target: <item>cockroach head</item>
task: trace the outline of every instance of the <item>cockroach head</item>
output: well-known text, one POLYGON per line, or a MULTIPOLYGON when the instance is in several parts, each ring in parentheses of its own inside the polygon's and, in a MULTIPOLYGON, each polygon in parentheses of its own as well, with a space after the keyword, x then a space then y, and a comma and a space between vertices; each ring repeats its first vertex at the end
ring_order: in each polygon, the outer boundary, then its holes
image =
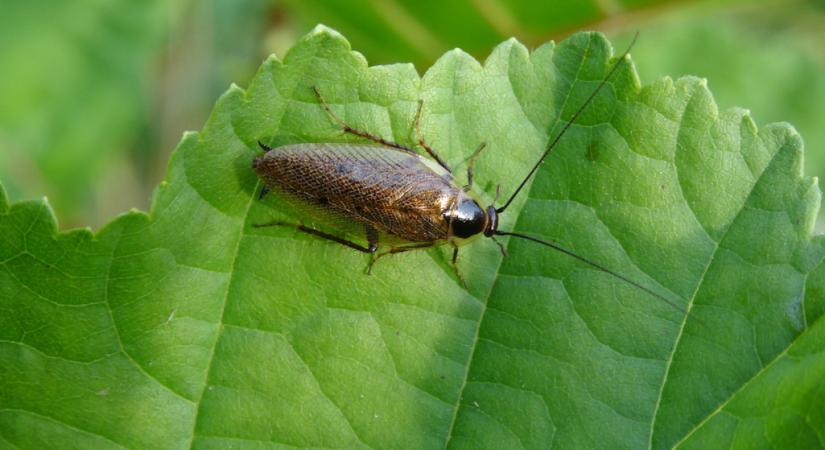
POLYGON ((487 208, 487 220, 486 225, 484 231, 484 236, 489 237, 493 236, 497 230, 498 224, 498 214, 495 207, 492 205, 487 208))

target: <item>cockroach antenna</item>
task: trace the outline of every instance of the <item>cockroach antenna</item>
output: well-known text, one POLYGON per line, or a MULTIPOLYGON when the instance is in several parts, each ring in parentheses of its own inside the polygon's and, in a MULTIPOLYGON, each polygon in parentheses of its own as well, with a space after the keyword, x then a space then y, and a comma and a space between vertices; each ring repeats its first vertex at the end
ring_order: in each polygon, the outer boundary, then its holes
POLYGON ((608 274, 625 282, 659 299, 680 312, 685 313, 686 311, 677 304, 651 289, 640 284, 589 259, 579 255, 574 252, 564 248, 553 242, 547 241, 531 236, 519 233, 496 231, 493 235, 504 236, 511 236, 531 241, 551 248, 574 258, 585 263, 598 270, 608 274))
POLYGON ((500 207, 496 209, 496 213, 501 213, 505 211, 529 180, 543 163, 548 155, 556 146, 564 135, 576 120, 583 112, 617 71, 622 64, 626 59, 637 40, 640 32, 637 31, 628 47, 606 76, 584 102, 546 148, 543 154, 504 204, 500 207))
MULTIPOLYGON (((629 46, 610 70, 607 75, 574 114, 565 124, 560 131, 552 140, 541 156, 515 190, 501 207, 495 208, 495 213, 500 214, 505 211, 525 186, 528 180, 534 175, 550 153, 554 149, 571 126, 603 88, 626 60, 640 33, 636 32, 629 46)), ((682 313, 686 312, 682 307, 660 294, 606 267, 561 246, 556 243, 520 233, 495 230, 489 233, 493 236, 510 236, 531 241, 546 246, 576 259, 592 267, 627 283, 657 298, 682 313)))

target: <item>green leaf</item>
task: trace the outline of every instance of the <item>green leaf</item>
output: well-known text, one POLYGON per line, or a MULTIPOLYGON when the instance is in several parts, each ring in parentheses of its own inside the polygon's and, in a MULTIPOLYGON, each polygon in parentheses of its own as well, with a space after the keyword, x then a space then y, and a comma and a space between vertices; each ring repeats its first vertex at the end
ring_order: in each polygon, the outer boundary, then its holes
MULTIPOLYGON (((787 5, 767 6, 741 15, 709 17, 705 10, 680 15, 651 23, 641 30, 642 42, 634 52, 634 58, 646 62, 639 67, 640 79, 654 80, 666 74, 688 73, 707 78, 717 103, 721 106, 743 104, 763 121, 790 121, 803 137, 807 148, 805 163, 806 173, 820 176, 825 173, 825 129, 821 124, 819 109, 825 102, 825 64, 818 52, 821 46, 807 46, 806 41, 812 37, 802 33, 780 33, 764 24, 787 10, 787 5), (645 41, 644 36, 655 36, 655 45, 645 41)), ((824 11, 810 11, 803 9, 796 11, 796 21, 785 19, 786 26, 793 27, 824 11)), ((825 230, 825 218, 820 210, 818 230, 825 230)))
POLYGON ((83 229, 59 233, 46 202, 0 203, 0 444, 12 448, 344 447, 349 448, 600 448, 757 446, 789 448, 822 446, 825 438, 821 380, 825 372, 825 276, 823 239, 810 237, 821 195, 814 181, 801 177, 802 141, 789 125, 757 126, 743 110, 718 111, 704 83, 696 78, 664 79, 640 88, 633 67, 625 65, 572 127, 521 198, 504 215, 501 227, 550 239, 679 301, 686 314, 631 286, 568 257, 525 241, 509 240, 507 259, 489 239, 462 248, 459 265, 470 287, 463 290, 450 270, 448 250, 411 252, 382 259, 370 277, 362 273, 367 256, 289 229, 252 227, 277 218, 299 219, 276 200, 257 201, 258 182, 250 166, 258 140, 274 144, 348 141, 318 106, 309 86, 317 86, 334 109, 352 125, 408 145, 414 142, 412 124, 418 99, 424 99, 423 135, 457 170, 481 141, 489 144, 475 166, 476 179, 488 203, 501 182, 503 197, 511 192, 553 136, 615 63, 609 43, 599 34, 583 33, 529 52, 514 39, 499 45, 483 65, 460 51, 448 52, 420 79, 411 65, 371 66, 338 34, 321 26, 301 40, 283 60, 267 59, 246 91, 233 87, 220 99, 203 130, 185 135, 170 162, 166 181, 157 189, 150 214, 126 213, 95 234, 83 229))

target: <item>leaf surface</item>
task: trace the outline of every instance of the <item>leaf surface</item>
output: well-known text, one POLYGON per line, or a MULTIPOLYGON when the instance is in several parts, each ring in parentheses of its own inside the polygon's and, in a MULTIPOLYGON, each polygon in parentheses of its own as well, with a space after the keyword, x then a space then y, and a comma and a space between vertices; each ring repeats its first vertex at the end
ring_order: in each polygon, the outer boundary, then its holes
POLYGON ((151 213, 125 213, 95 234, 82 230, 59 232, 46 202, 10 203, 0 196, 0 445, 8 447, 148 448, 305 447, 368 448, 580 448, 822 446, 825 431, 820 380, 825 372, 823 240, 810 236, 821 196, 815 181, 801 177, 802 140, 788 125, 757 126, 743 110, 719 111, 703 82, 695 78, 663 79, 641 88, 631 65, 625 65, 572 127, 522 196, 505 213, 500 227, 550 239, 679 301, 682 311, 568 257, 524 241, 506 240, 507 258, 487 239, 462 248, 459 265, 470 286, 465 291, 451 272, 447 249, 404 253, 380 260, 371 277, 363 274, 367 256, 284 228, 253 228, 272 219, 300 220, 277 199, 256 200, 259 184, 250 166, 259 140, 274 146, 299 142, 347 142, 318 105, 309 87, 317 86, 335 111, 352 125, 411 146, 417 100, 424 99, 422 133, 463 179, 464 161, 481 141, 489 144, 475 166, 477 186, 490 203, 499 182, 505 199, 547 144, 613 65, 611 45, 600 35, 583 33, 529 52, 513 39, 498 46, 483 65, 460 51, 448 52, 421 78, 410 65, 370 66, 340 35, 321 26, 301 40, 283 60, 267 59, 246 91, 233 86, 219 101, 202 131, 185 135, 170 162, 166 181, 156 190, 151 213))

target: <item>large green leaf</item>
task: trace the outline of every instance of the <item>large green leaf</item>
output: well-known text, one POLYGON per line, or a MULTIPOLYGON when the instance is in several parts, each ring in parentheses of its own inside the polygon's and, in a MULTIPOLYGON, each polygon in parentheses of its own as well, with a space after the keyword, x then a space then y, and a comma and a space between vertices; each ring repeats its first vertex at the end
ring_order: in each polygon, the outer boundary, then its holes
POLYGON ((256 201, 258 183, 250 166, 259 139, 274 144, 347 140, 320 109, 309 87, 316 84, 339 114, 354 125, 410 145, 417 99, 424 99, 423 134, 458 169, 480 141, 490 144, 476 164, 476 177, 490 202, 497 182, 508 195, 554 133, 594 89, 611 65, 609 43, 598 34, 577 34, 559 45, 547 44, 530 53, 514 40, 499 45, 483 66, 459 50, 448 53, 420 79, 410 64, 369 67, 341 36, 321 26, 299 42, 283 61, 268 59, 246 91, 233 87, 220 99, 203 131, 186 135, 171 159, 167 179, 156 192, 151 213, 124 214, 94 235, 85 229, 59 233, 46 202, 0 203, 0 446, 27 448, 332 447, 415 448, 624 448, 685 446, 785 447, 822 446, 825 438, 822 382, 825 371, 825 273, 823 240, 810 237, 820 197, 816 183, 801 176, 801 140, 787 124, 758 128, 743 110, 719 112, 703 82, 695 78, 664 79, 641 89, 632 66, 624 66, 548 158, 526 195, 505 213, 502 227, 553 239, 676 300, 688 314, 568 257, 524 241, 510 240, 504 261, 494 243, 481 240, 462 250, 459 264, 470 285, 465 291, 451 273, 446 250, 411 252, 380 260, 371 277, 362 273, 367 256, 287 229, 251 227, 276 218, 298 219, 276 200, 256 201))

